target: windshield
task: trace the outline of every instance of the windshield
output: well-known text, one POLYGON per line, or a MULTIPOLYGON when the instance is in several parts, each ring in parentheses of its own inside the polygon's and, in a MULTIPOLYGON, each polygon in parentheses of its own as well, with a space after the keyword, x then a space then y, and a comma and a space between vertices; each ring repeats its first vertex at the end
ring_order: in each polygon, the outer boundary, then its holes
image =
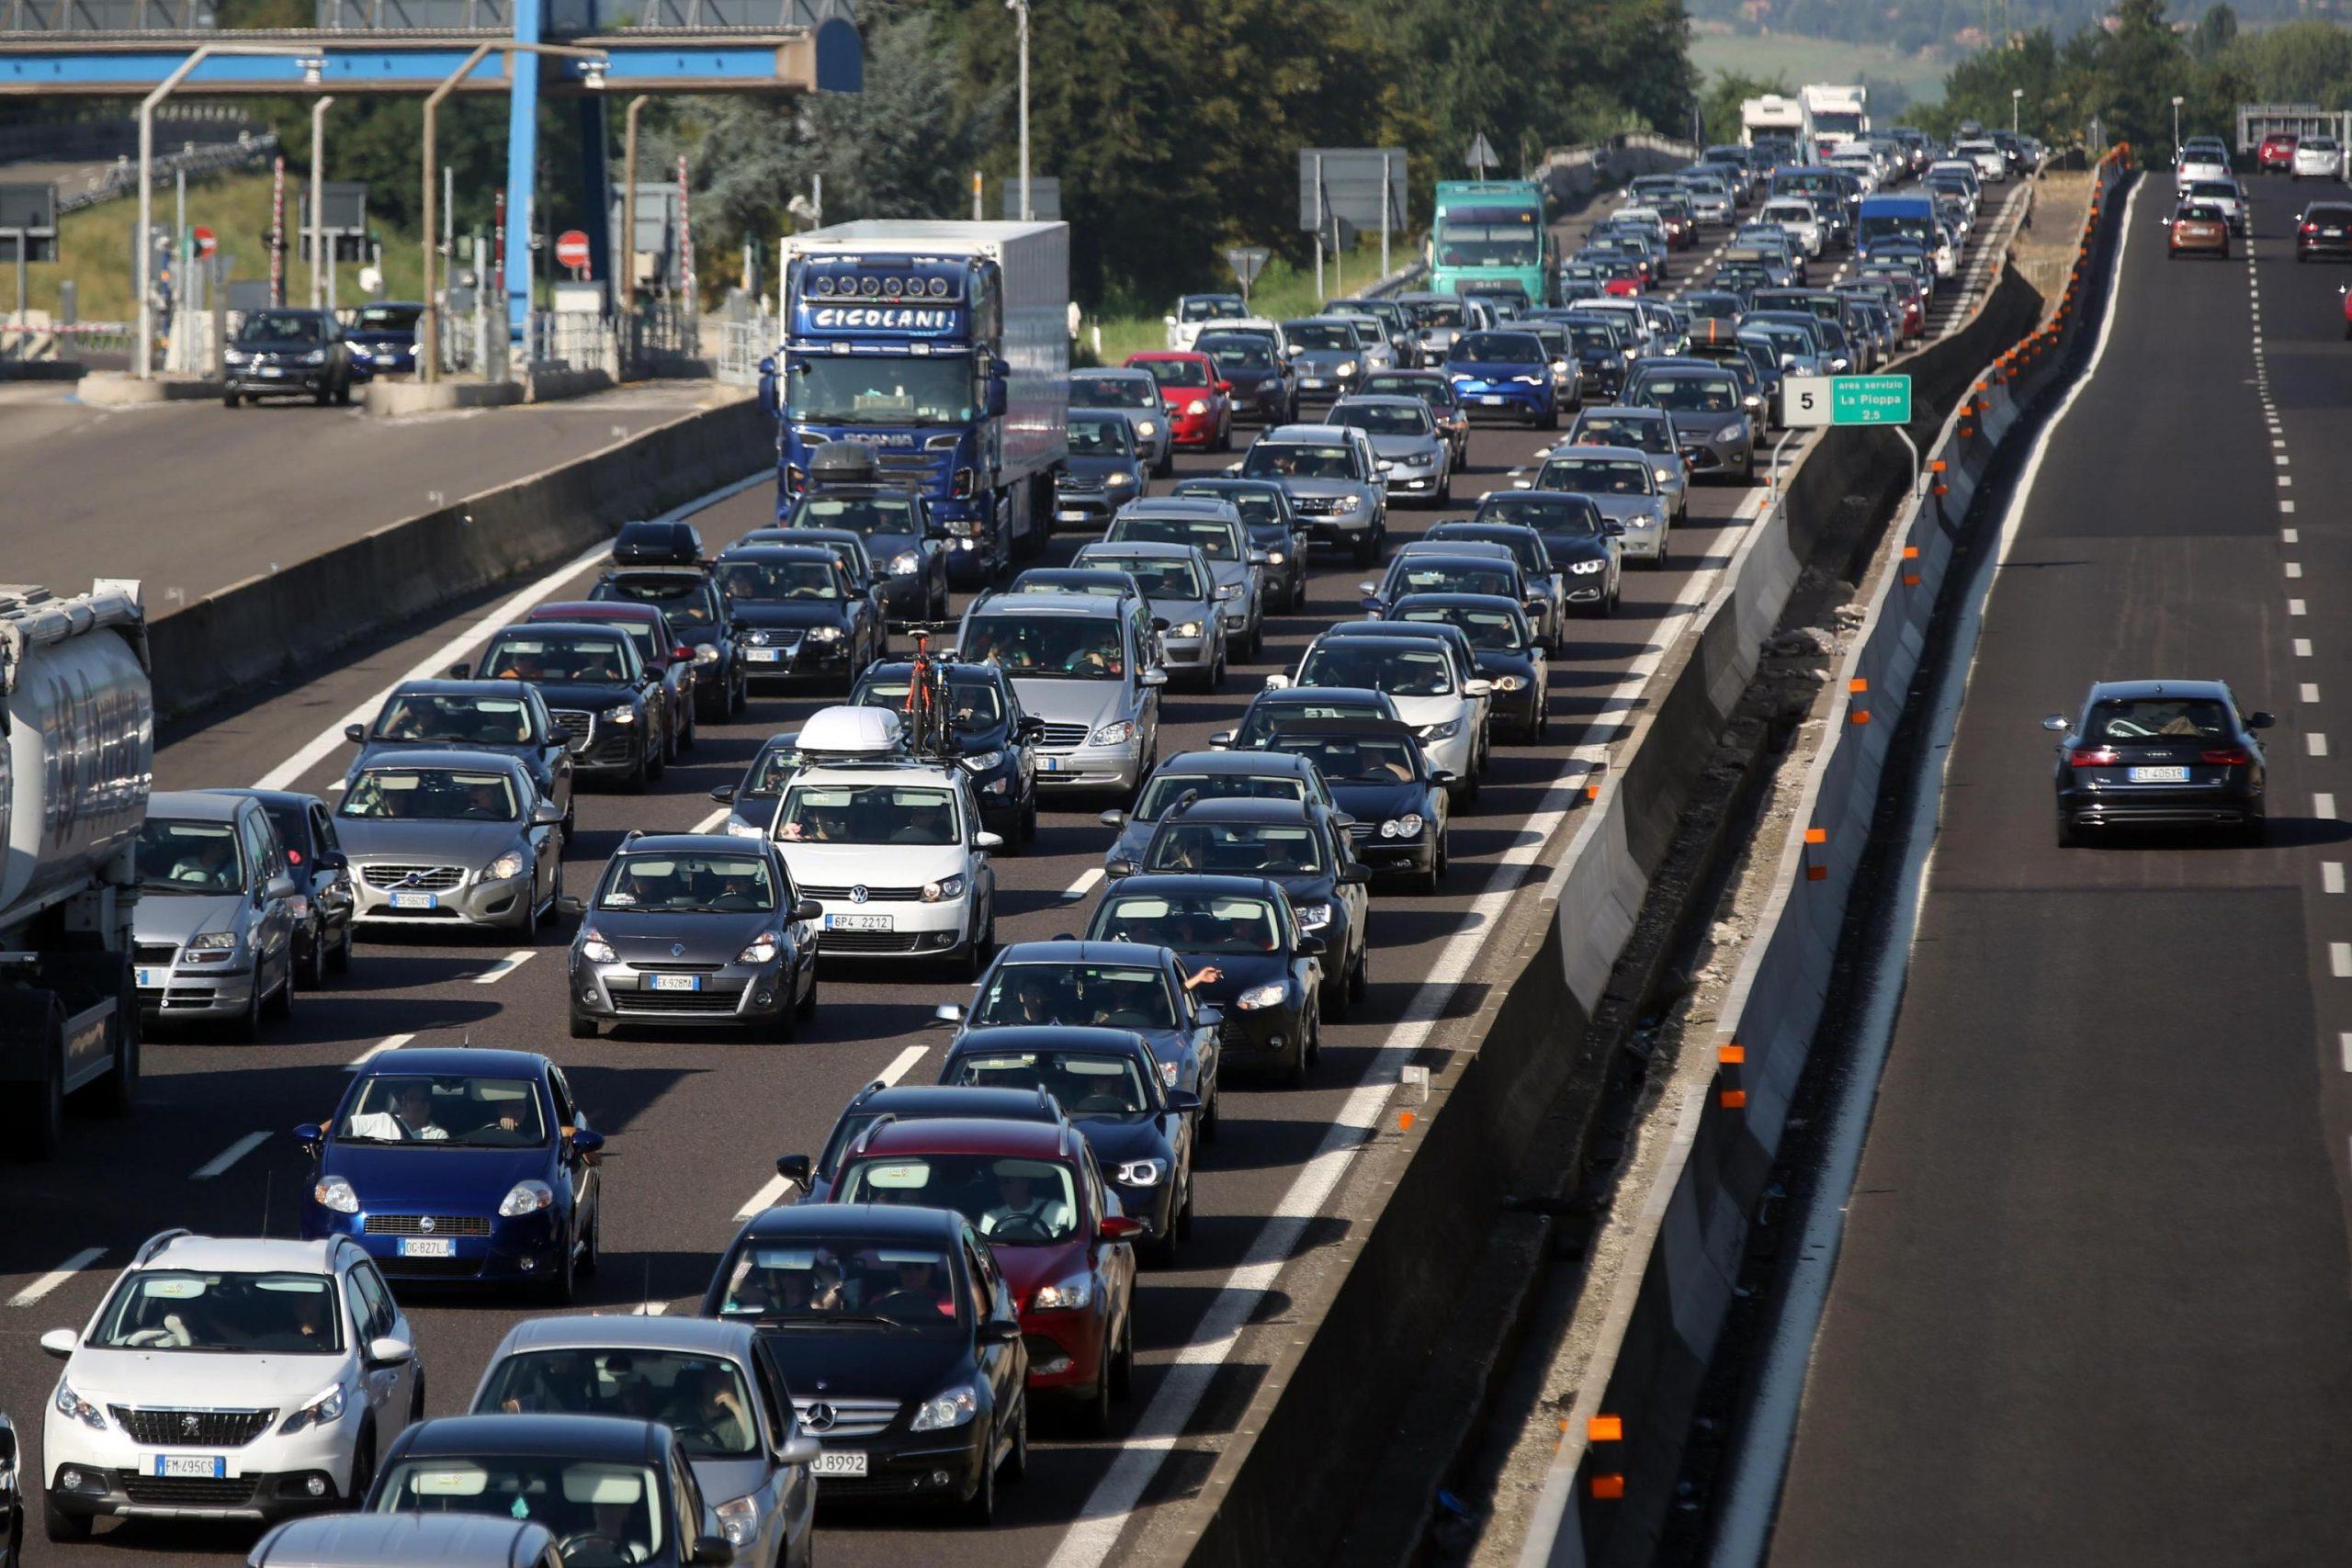
POLYGON ((1654 494, 1654 479, 1648 465, 1626 459, 1564 458, 1548 461, 1540 474, 1539 485, 1545 489, 1570 490, 1588 493, 1630 496, 1654 494))
POLYGON ((1209 596, 1210 590, 1200 579, 1190 560, 1175 558, 1089 552, 1080 557, 1080 565, 1125 571, 1133 576, 1149 599, 1170 601, 1204 600, 1209 596))
POLYGON ((1195 350, 1206 355, 1223 370, 1267 371, 1274 368, 1274 357, 1271 347, 1264 340, 1228 334, 1204 335, 1195 343, 1195 350))
POLYGON ((1395 784, 1413 781, 1418 775, 1419 747, 1411 738, 1399 734, 1326 735, 1277 729, 1267 741, 1270 749, 1311 760, 1331 784, 1395 784))
POLYGON ((514 1352, 493 1365, 472 1407, 477 1414, 584 1415, 662 1422, 672 1427, 689 1454, 697 1458, 753 1458, 762 1447, 743 1368, 721 1357, 633 1347, 625 1348, 571 1348, 514 1352))
POLYGON ((1244 318, 1247 312, 1241 301, 1237 298, 1217 296, 1198 297, 1184 298, 1180 308, 1180 319, 1187 323, 1216 320, 1237 320, 1244 318))
POLYGON ((1619 446, 1663 455, 1675 451, 1674 440, 1668 423, 1659 416, 1585 415, 1571 428, 1569 445, 1619 446))
POLYGON ((2085 739, 2095 741, 2133 743, 2158 739, 2224 739, 2232 737, 2232 727, 2225 705, 2211 698, 2166 697, 2104 701, 2093 706, 2084 730, 2085 739))
POLYGON ((590 596, 594 600, 653 605, 662 608, 673 626, 709 626, 716 620, 706 587, 707 580, 697 574, 677 573, 665 575, 617 576, 600 581, 590 596))
POLYGON ((1374 688, 1394 696, 1431 696, 1451 694, 1454 689, 1448 659, 1442 651, 1368 645, 1343 638, 1324 642, 1310 651, 1298 676, 1301 683, 1374 688))
POLYGON ((1246 524, 1253 527, 1283 525, 1284 518, 1278 488, 1272 486, 1246 486, 1211 480, 1179 483, 1171 494, 1179 498, 1192 496, 1216 498, 1235 506, 1246 524))
POLYGON ((737 799, 778 797, 786 781, 801 765, 800 754, 789 746, 777 746, 763 750, 748 772, 745 781, 738 787, 737 799))
POLYGON ((373 766, 361 773, 345 794, 337 813, 351 818, 487 822, 514 822, 522 813, 512 778, 504 773, 373 766))
POLYGON ((358 329, 368 331, 413 331, 420 321, 423 307, 413 304, 381 304, 362 307, 356 314, 356 322, 358 329))
POLYGON ((1497 213, 1493 221, 1485 220, 1486 214, 1474 214, 1459 217, 1441 213, 1438 221, 1437 260, 1441 267, 1526 266, 1536 265, 1541 255, 1535 212, 1497 213))
POLYGON ((418 742, 495 745, 524 745, 532 739, 530 717, 525 704, 517 698, 460 695, 413 694, 394 696, 387 705, 372 731, 375 739, 418 742))
POLYGON ((1129 375, 1113 376, 1072 376, 1069 381, 1069 403, 1072 408, 1156 409, 1160 405, 1156 384, 1147 377, 1129 375))
POLYGON ((1072 454, 1087 456, 1132 456, 1133 449, 1131 426, 1125 419, 1085 419, 1073 417, 1068 423, 1069 445, 1072 454))
POLYGON ((929 1154, 864 1158, 850 1163, 833 1197, 836 1201, 951 1209, 963 1214, 994 1246, 1046 1246, 1066 1242, 1077 1234, 1079 1212, 1075 1186, 1069 1168, 1057 1162, 976 1154, 929 1154))
POLYGON ((241 325, 237 336, 239 342, 273 342, 316 344, 323 341, 322 320, 317 314, 300 311, 264 310, 248 315, 241 325))
POLYGON ((636 646, 641 662, 651 663, 662 657, 669 645, 657 641, 653 625, 638 620, 583 614, 546 615, 545 619, 609 620, 636 646))
POLYGON ((732 1260, 718 1312, 722 1317, 755 1319, 764 1324, 829 1326, 852 1324, 944 1335, 954 1332, 960 1321, 954 1266, 940 1247, 920 1241, 881 1243, 848 1236, 825 1238, 795 1236, 748 1241, 732 1260))
POLYGON ((944 846, 960 842, 952 792, 943 788, 889 784, 800 784, 788 790, 775 826, 776 837, 792 842, 916 846, 944 846))
POLYGON ((1147 852, 1144 869, 1154 872, 1276 876, 1308 874, 1324 869, 1316 833, 1310 826, 1238 822, 1201 822, 1180 820, 1162 824, 1147 852))
POLYGON ((1365 430, 1373 434, 1428 434, 1432 427, 1427 408, 1419 405, 1409 407, 1383 404, 1344 404, 1333 411, 1332 422, 1365 430))
MULTIPOLYGON (((995 1026, 1051 1025, 1163 1030, 1176 1027, 1177 1019, 1165 979, 1159 969, 1134 965, 1071 963, 1007 964, 999 969, 972 1012, 972 1023, 995 1026)), ((1074 1112, 1079 1109, 1064 1100, 1065 1108, 1074 1112)))
POLYGON ((1291 774, 1259 775, 1227 773, 1170 773, 1164 771, 1156 772, 1133 814, 1137 820, 1153 821, 1165 814, 1177 799, 1189 793, 1204 799, 1243 798, 1298 801, 1307 798, 1304 781, 1291 774))
POLYGON ((1463 630, 1475 648, 1505 651, 1523 651, 1528 642, 1521 620, 1506 611, 1462 606, 1425 607, 1408 606, 1401 610, 1396 618, 1407 622, 1452 625, 1463 630))
POLYGON ((1243 475, 1253 478, 1291 478, 1346 481, 1357 479, 1351 448, 1343 446, 1311 446, 1303 444, 1272 443, 1262 440, 1252 445, 1244 464, 1243 475))
POLYGON ((536 682, 609 684, 626 681, 629 667, 619 634, 507 634, 494 641, 479 665, 484 679, 513 679, 536 682))
POLYGON ((1062 1051, 1016 1052, 989 1051, 965 1055, 952 1063, 944 1081, 954 1084, 1021 1089, 1042 1089, 1051 1095, 1070 1116, 1135 1115, 1149 1111, 1154 1105, 1139 1065, 1128 1056, 1062 1051))
POLYGON ((246 884, 232 823, 177 822, 150 818, 141 825, 135 854, 139 886, 143 889, 165 893, 232 894, 243 891, 246 884))
POLYGON ((345 1142, 383 1144, 426 1144, 453 1147, 521 1148, 544 1145, 546 1134, 535 1084, 525 1079, 447 1076, 423 1077, 387 1073, 368 1077, 343 1120, 336 1136, 345 1142))
POLYGON ((1284 323, 1284 334, 1293 345, 1309 351, 1352 351, 1359 346, 1355 331, 1351 325, 1325 321, 1300 321, 1284 323))
POLYGON ((1207 367, 1197 360, 1188 359, 1147 359, 1138 362, 1136 367, 1145 369, 1160 387, 1200 388, 1208 386, 1212 379, 1207 367))
POLYGON ((1108 536, 1114 541, 1171 544, 1195 547, 1211 560, 1238 561, 1241 558, 1233 525, 1221 519, 1185 519, 1147 516, 1125 516, 1117 520, 1108 536))
POLYGON ((342 1325, 331 1278, 321 1274, 268 1271, 239 1272, 159 1269, 133 1270, 119 1280, 85 1344, 101 1348, 292 1355, 332 1354, 343 1349, 342 1325))
POLYGON ((893 356, 796 355, 789 360, 786 389, 787 419, 822 424, 888 423, 922 426, 968 423, 978 413, 972 361, 968 357, 902 358, 893 356))
POLYGON ((1559 536, 1588 536, 1601 533, 1600 511, 1588 500, 1578 497, 1573 505, 1561 505, 1555 498, 1498 496, 1482 502, 1476 521, 1518 525, 1532 527, 1547 538, 1559 536))
MULTIPOLYGON (((1498 546, 1507 548, 1522 571, 1536 572, 1544 568, 1541 542, 1523 534, 1510 533, 1498 537, 1462 531, 1462 525, 1442 525, 1429 532, 1424 538, 1432 543, 1498 546)), ((1474 518, 1471 526, 1497 522, 1493 517, 1474 518)), ((1463 553, 1485 553, 1481 550, 1463 553)))
POLYGON ((1153 894, 1107 897, 1088 931, 1089 940, 1108 940, 1166 947, 1182 953, 1268 954, 1281 949, 1281 924, 1273 906, 1264 898, 1247 896, 1168 897, 1153 894))
POLYGON ((1741 408, 1737 389, 1727 378, 1660 377, 1645 378, 1639 384, 1637 395, 1645 402, 1672 412, 1731 413, 1741 408))
MULTIPOLYGON (((983 731, 1000 723, 1003 716, 1002 701, 995 684, 983 674, 951 673, 947 683, 950 724, 958 731, 983 731)), ((854 705, 903 712, 910 685, 905 679, 872 680, 859 689, 854 705)))
POLYGON ((616 857, 605 875, 595 900, 595 908, 649 913, 743 913, 774 911, 777 906, 776 889, 764 859, 752 854, 634 853, 616 857))
POLYGON ((833 564, 824 560, 800 559, 721 559, 714 574, 722 593, 729 602, 840 602, 845 599, 833 564))
POLYGON ((1464 324, 1464 315, 1459 301, 1430 300, 1408 302, 1404 307, 1413 325, 1419 328, 1459 329, 1464 324))
POLYGON ((574 1548, 563 1560, 578 1568, 656 1561, 664 1548, 664 1512, 658 1502, 662 1481, 646 1467, 546 1456, 502 1454, 483 1458, 419 1457, 392 1465, 378 1483, 376 1511, 384 1513, 477 1516, 538 1523, 574 1548))
POLYGON ((1117 621, 1102 616, 1038 616, 989 615, 967 621, 957 651, 960 658, 976 660, 993 658, 1011 674, 1106 681, 1125 678, 1126 671, 1122 635, 1117 621))
POLYGON ((909 536, 921 532, 914 502, 910 497, 899 495, 844 495, 804 494, 792 512, 788 526, 801 528, 830 528, 845 530, 868 538, 877 536, 909 536))
POLYGON ((1473 333, 1458 339, 1449 352, 1449 359, 1464 363, 1531 364, 1546 358, 1539 340, 1529 333, 1473 333))
POLYGON ((1519 590, 1511 573, 1498 568, 1484 568, 1450 564, 1422 564, 1408 556, 1396 561, 1385 587, 1385 595, 1393 598, 1405 593, 1437 592, 1516 596, 1519 590))
POLYGON ((1317 695, 1311 691, 1295 687, 1279 694, 1270 694, 1252 703, 1236 733, 1234 746, 1246 748, 1263 744, 1280 725, 1296 719, 1327 719, 1396 718, 1394 711, 1385 711, 1379 701, 1333 701, 1317 695))

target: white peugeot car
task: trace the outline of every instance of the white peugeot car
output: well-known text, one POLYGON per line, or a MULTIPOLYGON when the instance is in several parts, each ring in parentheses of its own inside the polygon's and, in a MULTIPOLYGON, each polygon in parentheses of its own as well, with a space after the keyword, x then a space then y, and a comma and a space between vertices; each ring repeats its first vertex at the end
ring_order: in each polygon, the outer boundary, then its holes
POLYGON ((993 899, 995 881, 989 853, 1003 844, 1001 836, 984 829, 965 772, 958 767, 912 759, 807 763, 789 780, 770 831, 779 845, 798 894, 821 905, 818 951, 825 956, 904 956, 943 960, 977 976, 994 948, 993 899))
POLYGON ((45 1526, 51 1541, 85 1540, 100 1516, 262 1519, 356 1504, 387 1447, 424 1410, 424 1372, 409 1324, 366 1251, 348 1235, 316 1241, 204 1237, 172 1229, 143 1244, 85 1328, 47 1332, 40 1346, 66 1364, 44 1416, 45 1526))

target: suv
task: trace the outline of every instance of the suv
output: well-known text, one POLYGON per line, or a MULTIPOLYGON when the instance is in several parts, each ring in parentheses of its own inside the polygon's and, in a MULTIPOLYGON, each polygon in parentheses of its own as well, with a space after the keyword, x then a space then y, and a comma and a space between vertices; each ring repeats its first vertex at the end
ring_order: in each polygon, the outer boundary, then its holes
POLYGON ((334 312, 320 310, 272 308, 248 313, 223 354, 222 393, 224 406, 233 409, 243 400, 269 397, 309 396, 318 404, 349 404, 355 370, 351 349, 334 312))
POLYGON ((1296 424, 1276 427, 1255 441, 1235 471, 1246 478, 1274 479, 1283 486, 1313 540, 1351 546, 1359 567, 1376 563, 1385 543, 1386 490, 1367 433, 1347 425, 1296 424))
POLYGON ((1197 547, 1208 563, 1224 621, 1245 658, 1255 660, 1262 647, 1264 552, 1253 543, 1237 503, 1217 496, 1153 498, 1131 502, 1121 508, 1104 536, 1106 541, 1123 543, 1158 541, 1197 547))
POLYGON ((143 1243, 84 1329, 57 1328, 40 1337, 43 1349, 66 1363, 44 1416, 45 1527, 51 1541, 86 1540, 96 1517, 129 1514, 259 1520, 356 1503, 366 1492, 379 1455, 424 1409, 424 1371, 408 1322, 367 1253, 347 1235, 317 1240, 205 1237, 175 1228, 143 1243))
POLYGON ((1169 678, 1159 659, 1158 635, 1168 629, 1139 592, 1116 596, 1022 592, 981 595, 967 608, 959 629, 956 657, 968 661, 993 658, 1011 676, 1023 710, 1043 721, 1037 758, 1037 783, 1057 790, 1107 792, 1125 799, 1148 777, 1157 755, 1159 691, 1169 678))
POLYGON ((908 759, 804 764, 786 785, 771 830, 800 897, 820 906, 813 919, 820 953, 831 955, 901 955, 936 958, 977 976, 994 947, 994 876, 989 852, 1003 846, 1001 836, 983 829, 966 771, 960 765, 908 759))
POLYGON ((517 681, 537 687, 551 719, 571 751, 573 778, 615 778, 640 791, 665 771, 669 694, 659 674, 647 666, 627 631, 608 624, 556 622, 508 626, 497 633, 479 663, 458 662, 448 671, 453 680, 517 681))

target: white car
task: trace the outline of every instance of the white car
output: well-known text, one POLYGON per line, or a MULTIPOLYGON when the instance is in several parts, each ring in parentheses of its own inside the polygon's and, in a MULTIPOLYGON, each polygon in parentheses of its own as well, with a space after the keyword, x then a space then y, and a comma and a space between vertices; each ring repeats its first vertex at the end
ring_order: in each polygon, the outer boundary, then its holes
POLYGON ((1776 226, 1795 238, 1803 247, 1807 257, 1818 257, 1822 253, 1825 234, 1817 210, 1809 201, 1795 197, 1783 197, 1767 201, 1752 221, 1776 226))
POLYGON ((946 962, 977 976, 994 947, 993 898, 996 884, 989 852, 1002 846, 1001 836, 984 829, 964 769, 910 758, 905 761, 828 761, 802 766, 786 785, 771 829, 800 896, 820 903, 819 952, 825 956, 904 956, 946 962))
POLYGON ((1451 773, 1460 787, 1474 790, 1483 771, 1487 721, 1493 688, 1489 679, 1461 677, 1442 646, 1418 637, 1324 637, 1308 648, 1293 675, 1271 674, 1264 682, 1267 690, 1316 685, 1371 688, 1387 694, 1404 722, 1412 726, 1431 768, 1451 773))
POLYGON ((2177 193, 2177 200, 2208 203, 2222 209, 2232 233, 2244 234, 2246 231, 2246 196, 2240 185, 2233 179, 2199 179, 2181 186, 2177 193))
POLYGON ((2004 184, 2008 177, 2007 162, 1997 144, 1988 140, 1960 141, 1953 145, 1952 151, 1956 156, 1969 161, 1983 182, 1988 184, 2004 184))
POLYGON ((2293 155, 2290 173, 2293 178, 2342 178, 2344 171, 2344 155, 2342 146, 2335 139, 2320 136, 2303 138, 2298 142, 2293 155))
POLYGON ((45 1523, 51 1540, 86 1540, 96 1517, 127 1515, 261 1520, 357 1503, 388 1446, 422 1413, 424 1372, 408 1321, 362 1247, 350 1235, 317 1240, 204 1237, 171 1229, 142 1244, 84 1329, 56 1328, 41 1337, 42 1348, 66 1363, 44 1416, 45 1523))
POLYGON ((2233 175, 2225 159, 2208 151, 2192 149, 2184 154, 2176 168, 2176 194, 2184 196, 2191 186, 2201 182, 2230 182, 2233 175))

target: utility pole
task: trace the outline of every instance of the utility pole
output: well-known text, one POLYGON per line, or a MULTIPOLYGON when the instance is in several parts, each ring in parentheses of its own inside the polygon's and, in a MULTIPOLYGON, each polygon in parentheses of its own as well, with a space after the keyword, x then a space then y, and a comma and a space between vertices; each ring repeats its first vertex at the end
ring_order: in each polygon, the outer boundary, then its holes
POLYGON ((311 278, 311 302, 313 309, 322 308, 327 302, 329 292, 325 279, 333 265, 324 248, 324 230, 322 198, 324 161, 322 139, 325 110, 335 101, 334 96, 326 95, 315 99, 311 108, 311 133, 310 197, 311 278))
POLYGON ((1030 16, 1029 0, 1006 0, 1007 6, 1017 13, 1018 29, 1019 216, 1024 222, 1034 220, 1031 186, 1029 62, 1030 16))

